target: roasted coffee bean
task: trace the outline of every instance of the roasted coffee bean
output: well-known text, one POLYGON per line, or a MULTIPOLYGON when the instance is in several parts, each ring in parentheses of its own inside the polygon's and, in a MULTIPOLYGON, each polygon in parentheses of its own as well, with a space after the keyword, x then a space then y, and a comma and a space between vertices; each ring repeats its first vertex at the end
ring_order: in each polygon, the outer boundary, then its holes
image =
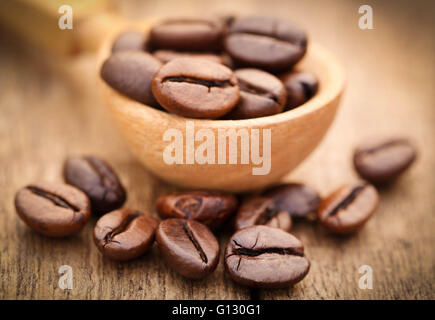
POLYGON ((303 104, 313 97, 316 93, 318 89, 318 83, 317 78, 313 74, 306 72, 295 71, 291 71, 291 72, 284 74, 281 79, 286 89, 287 95, 287 109, 292 109, 299 106, 303 104))
POLYGON ((157 103, 152 93, 151 84, 153 76, 162 65, 160 61, 148 53, 139 51, 120 51, 112 54, 103 64, 101 70, 101 78, 109 85, 116 90, 130 98, 150 106, 157 106, 157 103))
POLYGON ((378 204, 378 193, 373 186, 365 182, 361 182, 353 185, 347 185, 343 186, 334 192, 322 201, 318 209, 318 221, 333 233, 344 234, 353 233, 361 228, 373 214, 378 204))
POLYGON ((196 279, 203 278, 215 270, 219 260, 219 245, 217 240, 208 228, 204 225, 194 220, 176 219, 168 219, 162 221, 157 229, 156 240, 161 254, 170 267, 183 276, 189 278, 196 279))
POLYGON ((235 71, 235 73, 238 79, 240 90, 240 100, 234 109, 224 117, 227 119, 246 119, 267 116, 279 113, 283 110, 286 100, 286 91, 281 81, 273 75, 258 69, 240 69, 235 71))
POLYGON ((244 66, 260 68, 268 70, 276 71, 288 69, 297 63, 305 54, 307 45, 307 38, 304 32, 290 22, 267 17, 246 17, 239 18, 232 22, 224 42, 225 49, 231 56, 238 66, 244 66))
POLYGON ((153 27, 150 32, 150 41, 153 48, 158 49, 169 49, 181 51, 213 51, 219 49, 222 35, 222 25, 218 21, 205 19, 171 19, 163 22, 153 27))
POLYGON ((390 139, 375 139, 364 142, 355 150, 353 160, 355 169, 362 178, 374 184, 379 185, 393 181, 402 174, 405 170, 409 168, 416 158, 416 149, 407 138, 392 138, 390 139))
POLYGON ((112 52, 123 51, 141 51, 148 50, 147 42, 147 38, 145 34, 141 32, 135 31, 126 31, 118 35, 113 44, 112 48, 112 52))
POLYGON ((206 118, 211 119, 218 118, 229 112, 238 102, 240 93, 237 79, 232 70, 220 64, 202 59, 194 58, 177 58, 167 63, 158 71, 154 77, 152 85, 152 91, 158 102, 168 111, 182 116, 194 118, 206 118))
POLYGON ((214 230, 216 229, 232 215, 234 214, 237 209, 238 203, 237 198, 232 194, 216 192, 196 191, 186 192, 164 195, 158 199, 156 205, 157 211, 162 219, 171 218, 180 218, 199 221, 214 230))
POLYGON ((62 237, 71 235, 77 233, 82 229, 89 219, 91 212, 91 207, 90 202, 86 194, 74 187, 66 184, 44 183, 38 183, 29 185, 19 190, 15 197, 15 204, 16 210, 19 216, 29 227, 42 234, 51 237, 62 237))
POLYGON ((74 156, 68 158, 64 165, 64 177, 66 182, 78 188, 87 194, 91 201, 93 213, 99 215, 112 211, 121 207, 124 203, 126 199, 126 194, 125 190, 116 174, 110 166, 103 160, 94 156, 74 156))
POLYGON ((125 209, 116 210, 109 213, 100 218, 97 223, 94 230, 94 241, 100 252, 106 257, 115 260, 125 261, 139 257, 149 250, 153 244, 158 223, 156 218, 149 216, 145 216, 138 210, 125 209))
POLYGON ((169 50, 156 50, 153 54, 156 58, 160 60, 161 62, 166 63, 173 60, 177 58, 200 58, 208 60, 217 63, 224 64, 224 62, 223 57, 215 54, 209 53, 187 52, 181 52, 169 50))
POLYGON ((252 197, 243 201, 239 209, 235 218, 235 229, 237 230, 256 225, 264 225, 281 229, 285 231, 289 231, 291 227, 292 223, 290 215, 286 211, 278 210, 275 206, 273 199, 264 197, 252 197))
POLYGON ((250 227, 237 231, 231 238, 226 249, 225 256, 225 267, 228 273, 233 280, 243 285, 258 288, 278 288, 287 287, 300 281, 305 277, 309 270, 310 264, 308 260, 304 255, 304 249, 302 243, 295 237, 289 233, 279 229, 260 225, 250 227))
POLYGON ((286 211, 290 214, 292 218, 300 219, 301 218, 309 218, 307 219, 315 218, 316 212, 321 199, 315 190, 302 184, 294 183, 290 183, 286 184, 282 184, 265 191, 264 196, 273 198, 277 209, 279 210, 286 211))

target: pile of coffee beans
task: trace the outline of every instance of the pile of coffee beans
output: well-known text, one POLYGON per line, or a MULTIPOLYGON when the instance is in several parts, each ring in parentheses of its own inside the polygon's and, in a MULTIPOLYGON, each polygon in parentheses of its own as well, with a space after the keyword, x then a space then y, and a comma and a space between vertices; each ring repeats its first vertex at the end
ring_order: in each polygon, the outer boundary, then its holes
POLYGON ((122 94, 143 104, 188 118, 233 120, 263 117, 280 113, 302 105, 317 93, 318 81, 313 74, 297 70, 294 66, 305 56, 308 41, 305 32, 287 20, 255 16, 253 17, 231 17, 204 19, 194 19, 182 18, 163 21, 152 27, 148 34, 136 31, 128 30, 118 35, 113 44, 111 54, 103 64, 101 70, 101 76, 107 84, 122 94))
POLYGON ((43 235, 51 237, 65 237, 79 232, 89 220, 91 213, 100 216, 94 229, 94 242, 101 253, 107 258, 120 261, 135 259, 146 253, 156 241, 161 256, 174 271, 187 278, 196 279, 202 278, 213 272, 219 263, 220 249, 216 236, 225 223, 229 221, 234 231, 225 249, 224 262, 226 271, 233 280, 243 285, 256 288, 278 288, 287 287, 300 281, 308 274, 310 263, 304 252, 304 244, 289 232, 293 224, 299 221, 316 221, 334 234, 351 234, 362 228, 375 211, 379 201, 379 195, 375 186, 393 182, 412 164, 416 157, 416 148, 405 137, 365 142, 354 151, 355 168, 360 175, 371 182, 361 181, 342 186, 323 199, 311 187, 298 183, 280 184, 259 193, 237 197, 230 193, 205 191, 187 191, 162 195, 156 202, 156 211, 162 220, 134 209, 122 208, 126 199, 126 192, 114 170, 103 160, 94 156, 69 157, 65 162, 63 171, 66 183, 33 183, 19 190, 16 195, 15 204, 18 215, 29 227, 43 235))

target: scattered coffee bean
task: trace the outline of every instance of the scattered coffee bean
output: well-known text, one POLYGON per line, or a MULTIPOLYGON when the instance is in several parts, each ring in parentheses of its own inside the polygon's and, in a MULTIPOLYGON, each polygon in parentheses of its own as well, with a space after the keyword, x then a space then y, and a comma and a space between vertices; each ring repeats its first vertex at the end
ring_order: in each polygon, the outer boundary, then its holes
POLYGON ((266 226, 253 226, 237 231, 231 238, 225 251, 225 267, 228 273, 233 280, 243 285, 259 288, 278 288, 287 287, 300 281, 305 277, 309 270, 310 264, 308 260, 304 255, 304 249, 302 243, 295 237, 289 233, 279 229, 266 226))
POLYGON ((196 279, 203 278, 215 270, 219 260, 219 245, 217 240, 208 228, 204 225, 194 220, 176 219, 168 219, 162 221, 157 229, 156 240, 161 254, 170 267, 183 276, 189 278, 196 279))
POLYGON ((136 210, 126 209, 121 209, 110 212, 99 219, 94 230, 94 241, 100 252, 106 257, 115 260, 125 261, 136 258, 148 251, 153 244, 158 223, 157 219, 150 216, 145 216, 140 212, 136 210))
POLYGON ((163 22, 153 27, 150 32, 150 41, 153 48, 158 49, 169 49, 183 51, 213 51, 219 49, 221 40, 222 32, 221 24, 217 21, 205 19, 171 19, 163 22))
POLYGON ((226 50, 234 60, 237 65, 260 68, 275 71, 289 69, 299 61, 305 54, 307 45, 307 38, 304 32, 289 22, 267 17, 245 17, 236 19, 232 23, 224 42, 226 50))
POLYGON ((235 218, 235 229, 238 230, 255 225, 264 225, 281 229, 285 231, 289 231, 291 227, 292 223, 290 215, 285 211, 279 210, 275 207, 273 199, 264 197, 251 197, 242 202, 242 203, 235 218))
POLYGON ((152 84, 152 91, 157 100, 166 110, 182 116, 194 118, 206 118, 211 119, 218 118, 229 112, 238 102, 240 93, 237 79, 232 70, 220 64, 202 59, 192 58, 177 58, 164 65, 155 75, 152 84))
POLYGON ((303 72, 291 71, 291 72, 284 74, 281 79, 286 89, 287 95, 287 109, 292 109, 299 106, 303 104, 313 97, 316 93, 318 89, 318 82, 316 77, 312 74, 307 72, 303 72))
POLYGON ((101 76, 108 85, 130 98, 150 106, 157 106, 157 103, 152 93, 151 86, 153 76, 161 66, 161 62, 150 54, 140 51, 120 51, 112 54, 103 64, 101 70, 101 76))
POLYGON ((99 215, 112 211, 121 207, 124 203, 126 199, 126 193, 118 177, 111 167, 104 161, 94 156, 74 156, 67 159, 64 165, 64 177, 66 182, 78 188, 87 194, 91 201, 93 213, 99 215))
POLYGON ((51 237, 62 237, 71 235, 77 233, 82 229, 89 219, 91 212, 91 208, 89 199, 83 192, 72 186, 63 184, 45 183, 38 183, 29 185, 19 190, 15 197, 15 207, 20 218, 32 229, 44 235, 51 237))
POLYGON ((265 191, 264 196, 273 198, 277 209, 288 212, 292 218, 300 219, 301 218, 306 218, 310 220, 316 215, 317 209, 321 199, 316 191, 310 187, 296 183, 291 183, 287 184, 282 184, 265 191))
POLYGON ((333 233, 344 234, 353 233, 361 228, 373 214, 378 204, 378 193, 374 187, 365 182, 361 182, 356 184, 343 186, 334 192, 322 201, 318 210, 318 221, 333 233))
POLYGON ((147 50, 147 38, 145 34, 141 32, 133 31, 125 31, 119 35, 115 40, 112 47, 112 52, 123 51, 142 51, 147 50))
POLYGON ((196 191, 186 192, 164 195, 157 200, 156 207, 158 212, 162 219, 171 218, 179 218, 199 221, 210 228, 215 230, 232 215, 234 214, 237 209, 238 203, 237 198, 232 194, 216 192, 196 191))
POLYGON ((240 90, 240 100, 234 109, 224 117, 228 119, 242 119, 262 117, 280 113, 283 109, 286 102, 286 92, 283 83, 273 75, 264 71, 257 69, 240 69, 235 71, 236 76, 238 79, 240 90))
POLYGON ((361 144, 355 151, 353 160, 355 169, 362 178, 374 184, 379 185, 393 181, 403 173, 413 163, 416 158, 416 148, 405 138, 393 138, 384 140, 378 139, 374 140, 370 140, 361 144))

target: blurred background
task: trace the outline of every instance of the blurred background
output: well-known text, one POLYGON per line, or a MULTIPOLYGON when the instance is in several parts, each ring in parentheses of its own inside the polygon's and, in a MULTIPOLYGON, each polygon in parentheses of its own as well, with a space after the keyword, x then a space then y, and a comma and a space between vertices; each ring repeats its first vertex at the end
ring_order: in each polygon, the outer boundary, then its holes
POLYGON ((91 240, 93 223, 79 236, 67 242, 46 239, 27 230, 16 217, 13 202, 15 190, 33 180, 60 181, 63 161, 68 154, 97 154, 108 160, 117 170, 130 193, 127 205, 154 214, 154 201, 160 194, 174 189, 151 176, 134 159, 114 129, 99 96, 98 85, 97 52, 108 34, 120 31, 134 21, 154 21, 167 16, 242 15, 270 15, 294 21, 307 31, 310 41, 319 43, 335 53, 346 69, 347 86, 338 115, 326 138, 310 157, 283 180, 303 182, 317 188, 323 196, 342 184, 357 178, 351 163, 353 146, 366 136, 399 134, 413 138, 419 149, 419 160, 394 187, 381 190, 382 202, 374 219, 354 238, 342 240, 331 237, 311 225, 296 226, 294 232, 305 244, 312 263, 310 274, 301 284, 291 289, 254 293, 259 299, 347 299, 354 298, 377 299, 432 299, 435 269, 434 237, 435 187, 435 58, 435 1, 401 1, 311 0, 307 1, 247 0, 125 1, 5 0, 0 3, 0 187, 2 197, 0 205, 0 298, 164 299, 252 299, 252 292, 235 284, 224 275, 222 264, 207 281, 189 282, 169 271, 157 254, 123 265, 101 259, 91 240), (75 269, 75 290, 63 291, 57 288, 57 267, 67 263, 75 269), (358 289, 358 267, 364 264, 372 265, 375 273, 374 290, 358 289), (59 30, 59 7, 66 4, 73 8, 73 30, 59 30), (358 25, 361 5, 370 5, 373 9, 373 30, 361 30, 358 25))

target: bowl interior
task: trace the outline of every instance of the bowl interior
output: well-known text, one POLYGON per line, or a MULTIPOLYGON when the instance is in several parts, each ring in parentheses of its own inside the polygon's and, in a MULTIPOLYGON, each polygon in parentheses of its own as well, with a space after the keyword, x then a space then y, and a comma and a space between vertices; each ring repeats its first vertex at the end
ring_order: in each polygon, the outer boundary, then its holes
MULTIPOLYGON (((311 43, 304 58, 295 68, 311 72, 319 79, 319 91, 305 104, 289 111, 266 117, 241 120, 206 120, 185 118, 141 104, 115 91, 102 81, 105 101, 120 131, 136 158, 147 168, 157 176, 169 182, 183 187, 232 191, 245 191, 260 188, 274 183, 304 160, 320 142, 333 120, 345 82, 343 69, 335 57, 327 50, 315 43, 311 43), (249 129, 270 129, 273 137, 270 150, 271 171, 266 175, 252 175, 253 163, 243 164, 239 162, 230 165, 228 160, 226 164, 190 164, 186 163, 169 165, 163 161, 162 153, 169 144, 162 139, 167 129, 176 129, 181 131, 184 139, 184 148, 186 148, 186 123, 193 124, 195 133, 202 129, 210 129, 217 135, 219 129, 249 129)), ((99 55, 100 65, 109 54, 114 35, 108 38, 99 55)), ((145 31, 149 28, 148 24, 130 27, 145 31)), ((193 146, 197 147, 201 142, 195 141, 193 146)), ((260 140, 259 148, 265 147, 260 140)), ((228 151, 226 155, 227 161, 229 156, 228 151)), ((238 158, 242 154, 238 152, 238 158)))

